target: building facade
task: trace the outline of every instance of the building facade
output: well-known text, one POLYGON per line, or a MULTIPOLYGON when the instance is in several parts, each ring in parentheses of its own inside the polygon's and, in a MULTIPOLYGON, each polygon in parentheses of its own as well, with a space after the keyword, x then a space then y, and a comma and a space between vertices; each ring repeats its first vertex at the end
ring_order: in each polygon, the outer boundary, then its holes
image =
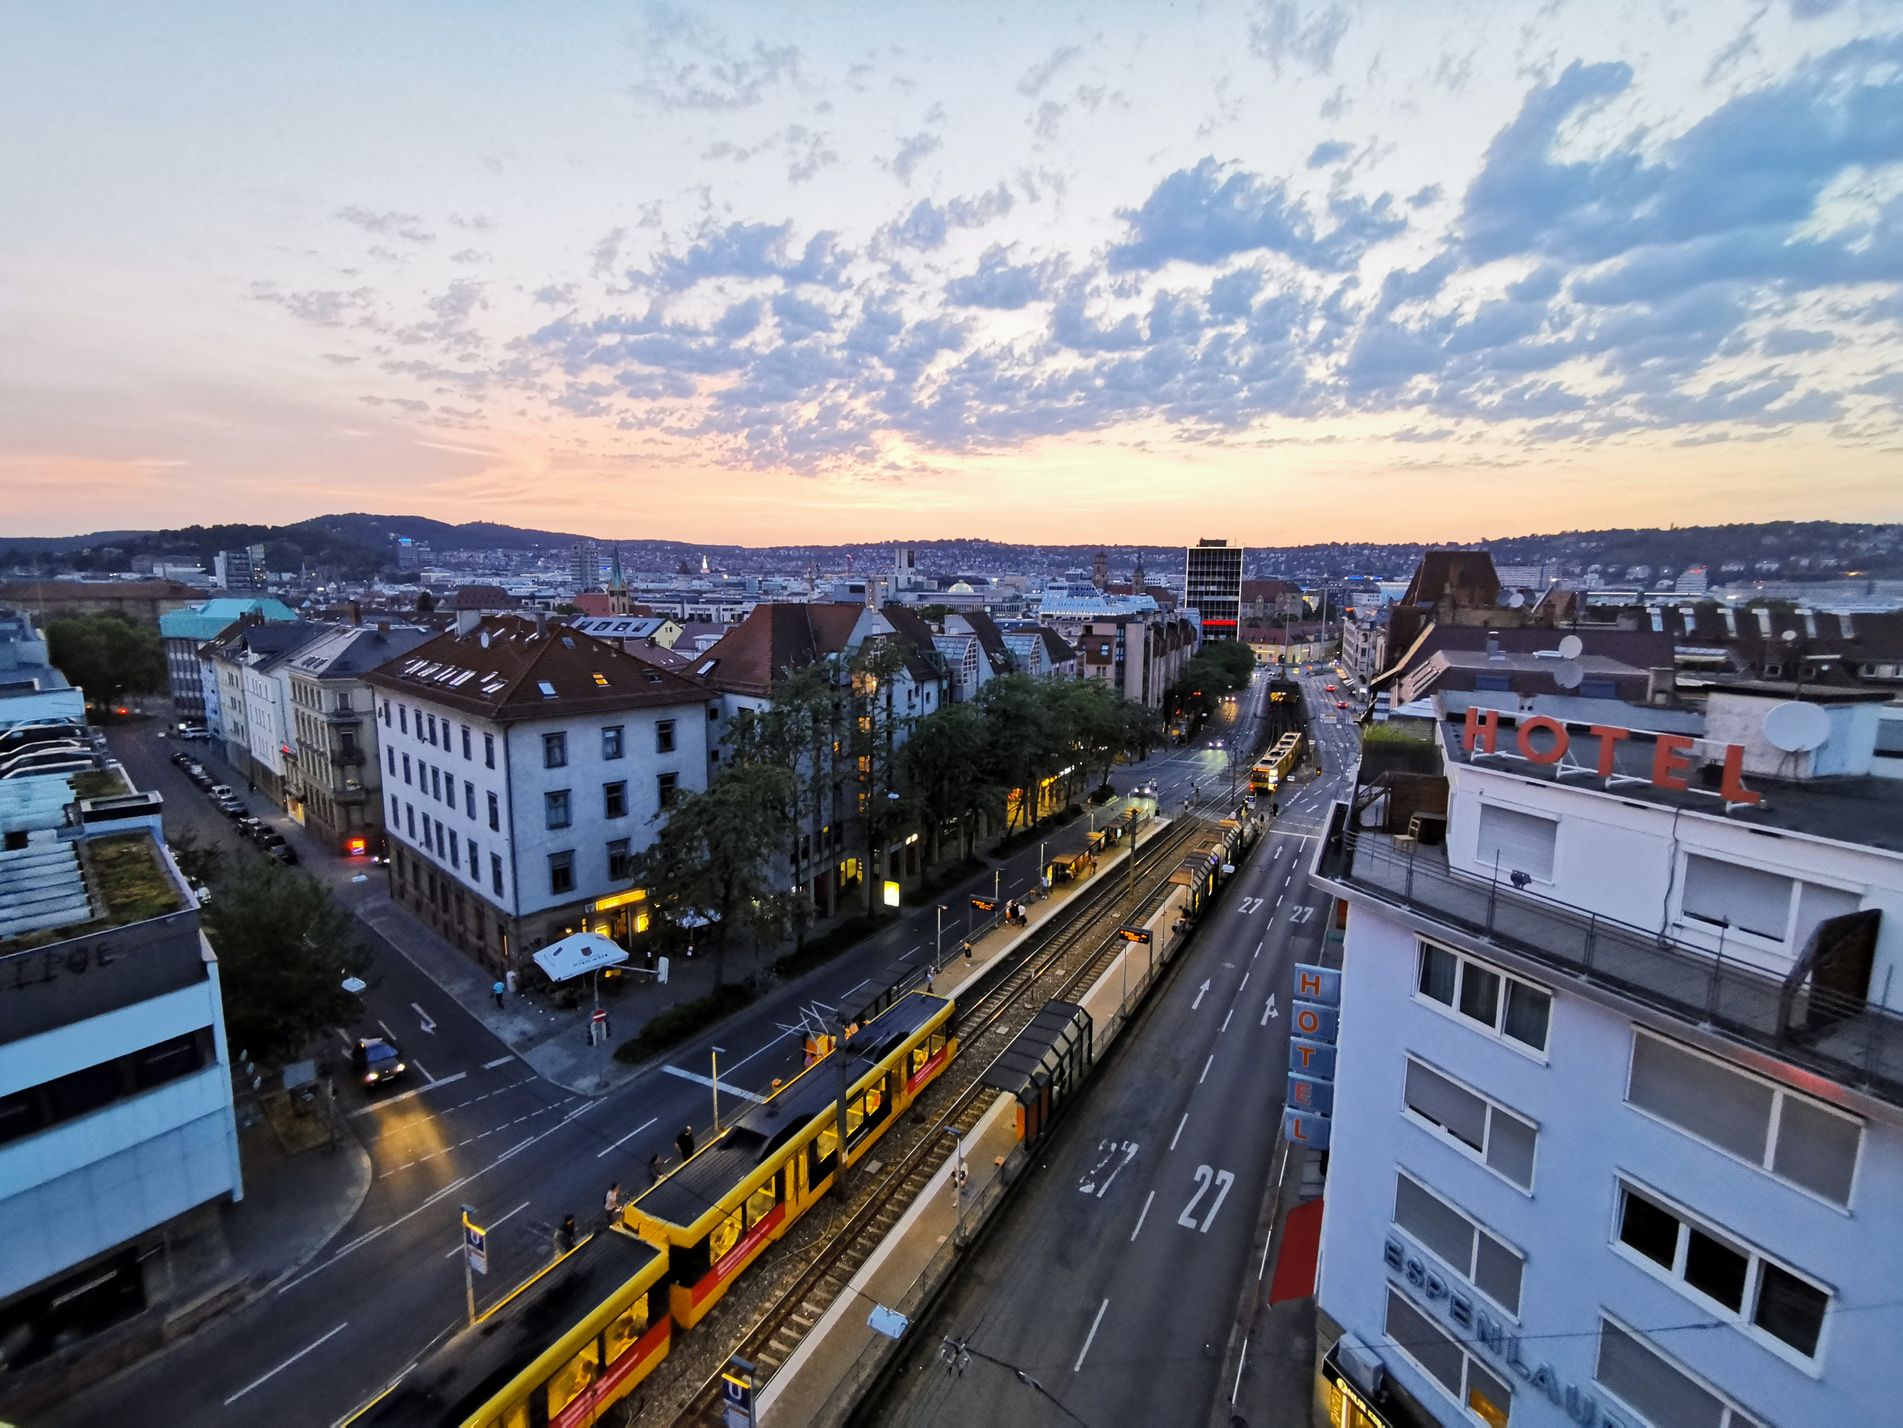
POLYGON ((223 1247, 216 1205, 242 1194, 230 1067, 220 1000, 219 965, 199 928, 197 904, 159 835, 158 796, 131 791, 80 800, 65 775, 8 779, 0 806, 0 1065, 0 1226, 6 1229, 6 1252, 0 1255, 0 1336, 11 1368, 169 1297, 174 1255, 203 1243, 223 1247))
POLYGON ((1206 539, 1186 549, 1184 606, 1199 612, 1204 640, 1231 640, 1236 638, 1241 612, 1243 578, 1244 548, 1226 541, 1206 539))
POLYGON ((646 929, 646 917, 630 900, 608 913, 596 904, 632 892, 632 860, 653 843, 668 808, 683 794, 705 790, 709 767, 709 723, 720 704, 713 691, 546 618, 471 617, 364 676, 376 697, 376 738, 393 896, 494 974, 528 969, 531 952, 577 929, 602 930, 626 943, 646 929))
POLYGON ((253 619, 264 622, 291 622, 298 618, 294 611, 273 597, 220 598, 164 613, 159 618, 159 628, 165 651, 169 691, 178 719, 203 722, 208 714, 199 655, 200 648, 240 620, 253 619))
POLYGON ((380 846, 383 826, 380 769, 373 726, 375 700, 363 676, 431 638, 426 630, 379 625, 339 627, 321 634, 291 654, 283 664, 287 683, 290 741, 295 751, 296 787, 286 792, 301 808, 305 825, 337 851, 352 855, 373 854, 380 846))
POLYGON ((1644 709, 1577 724, 1533 706, 1510 714, 1443 701, 1430 735, 1442 776, 1371 776, 1364 751, 1361 797, 1336 809, 1316 859, 1319 878, 1349 906, 1338 996, 1321 970, 1297 987, 1295 1063, 1286 1133, 1329 1152, 1319 1278, 1318 1422, 1750 1426, 1892 1421, 1894 1393, 1880 1369, 1903 1330, 1903 976, 1903 815, 1869 772, 1876 710, 1853 705, 1766 717, 1779 701, 1714 694, 1702 735, 1648 732, 1644 709), (1802 767, 1777 745, 1791 721, 1819 743, 1802 767))

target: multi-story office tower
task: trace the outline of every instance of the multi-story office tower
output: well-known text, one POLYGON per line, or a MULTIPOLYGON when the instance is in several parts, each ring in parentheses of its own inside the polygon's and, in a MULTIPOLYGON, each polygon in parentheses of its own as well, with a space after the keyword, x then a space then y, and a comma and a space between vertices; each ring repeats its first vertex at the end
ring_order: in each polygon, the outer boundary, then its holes
POLYGON ((1317 875, 1349 905, 1337 1007, 1332 973, 1315 970, 1297 990, 1295 1058, 1312 1074, 1292 1080, 1288 1133, 1329 1150, 1319 1278, 1319 1410, 1343 1424, 1753 1425, 1896 1422, 1896 1396, 1883 1368, 1903 1333, 1903 807, 1894 783, 1871 775, 1881 698, 1757 685, 1713 688, 1702 712, 1545 697, 1501 713, 1486 694, 1445 695, 1422 744, 1397 754, 1398 725, 1365 747, 1355 801, 1336 807, 1317 856, 1317 875))
POLYGON ((1200 612, 1204 640, 1232 640, 1236 638, 1241 606, 1244 548, 1226 541, 1205 539, 1186 550, 1184 605, 1200 612))

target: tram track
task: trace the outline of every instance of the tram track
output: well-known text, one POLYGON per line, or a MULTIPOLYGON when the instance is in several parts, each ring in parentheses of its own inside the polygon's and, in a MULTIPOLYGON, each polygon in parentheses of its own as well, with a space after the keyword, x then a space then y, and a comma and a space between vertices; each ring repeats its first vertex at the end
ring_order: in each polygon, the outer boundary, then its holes
POLYGON ((674 1422, 713 1428, 723 1423, 723 1373, 729 1353, 753 1363, 756 1382, 764 1382, 783 1365, 849 1286, 852 1278, 954 1152, 948 1128, 964 1137, 1002 1093, 981 1085, 982 1074, 1009 1041, 1005 1016, 1027 1002, 1034 1011, 1052 998, 1067 999, 1086 987, 1117 952, 1116 928, 1149 915, 1168 893, 1167 875, 1211 827, 1206 811, 1227 805, 1227 799, 1212 798, 1172 822, 1136 851, 1136 873, 1110 874, 1055 926, 1048 925, 1011 956, 1009 966, 980 978, 977 1000, 958 1014, 959 1054, 921 1099, 903 1132, 898 1126, 886 1133, 899 1141, 897 1161, 833 1232, 809 1249, 807 1265, 785 1290, 772 1298, 693 1393, 674 1422), (1001 1044, 975 1055, 986 1036, 995 1036, 1001 1044))

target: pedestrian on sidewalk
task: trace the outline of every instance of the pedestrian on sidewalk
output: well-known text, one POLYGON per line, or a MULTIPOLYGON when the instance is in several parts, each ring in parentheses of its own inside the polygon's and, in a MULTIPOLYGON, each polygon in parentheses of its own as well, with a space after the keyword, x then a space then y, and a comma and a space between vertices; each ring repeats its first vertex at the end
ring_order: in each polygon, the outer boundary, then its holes
POLYGON ((973 950, 971 941, 967 940, 962 943, 962 949, 965 960, 969 962, 973 959, 973 950))
POLYGON ((604 1210, 606 1218, 611 1225, 614 1221, 620 1208, 620 1187, 617 1180, 608 1187, 604 1197, 604 1210))
POLYGON ((663 1174, 663 1158, 658 1152, 651 1156, 648 1165, 648 1171, 652 1183, 658 1183, 663 1174))
POLYGON ((695 1147, 695 1141, 691 1126, 685 1126, 677 1137, 676 1142, 683 1163, 693 1155, 695 1147))
POLYGON ((935 993, 935 982, 934 973, 928 969, 925 979, 925 985, 924 990, 929 995, 935 993))
POLYGON ((513 996, 517 990, 517 973, 512 967, 505 971, 506 991, 513 996))
POLYGON ((565 1254, 573 1250, 576 1242, 577 1228, 573 1214, 565 1214, 557 1233, 557 1246, 559 1254, 565 1254))
POLYGON ((498 1009, 504 1009, 505 983, 499 979, 493 983, 492 992, 498 1009))

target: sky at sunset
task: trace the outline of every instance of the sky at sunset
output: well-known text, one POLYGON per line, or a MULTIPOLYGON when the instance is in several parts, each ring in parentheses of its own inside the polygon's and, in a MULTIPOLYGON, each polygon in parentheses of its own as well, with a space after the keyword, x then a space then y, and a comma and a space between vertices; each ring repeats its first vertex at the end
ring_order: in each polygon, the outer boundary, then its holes
POLYGON ((91 5, 11 6, 0 77, 0 536, 381 511, 638 537, 750 543, 954 536, 1075 541, 1453 540, 1540 530, 1780 518, 1903 519, 1903 5, 1890 0, 1473 4, 1410 0, 1180 4, 559 4, 91 5))

